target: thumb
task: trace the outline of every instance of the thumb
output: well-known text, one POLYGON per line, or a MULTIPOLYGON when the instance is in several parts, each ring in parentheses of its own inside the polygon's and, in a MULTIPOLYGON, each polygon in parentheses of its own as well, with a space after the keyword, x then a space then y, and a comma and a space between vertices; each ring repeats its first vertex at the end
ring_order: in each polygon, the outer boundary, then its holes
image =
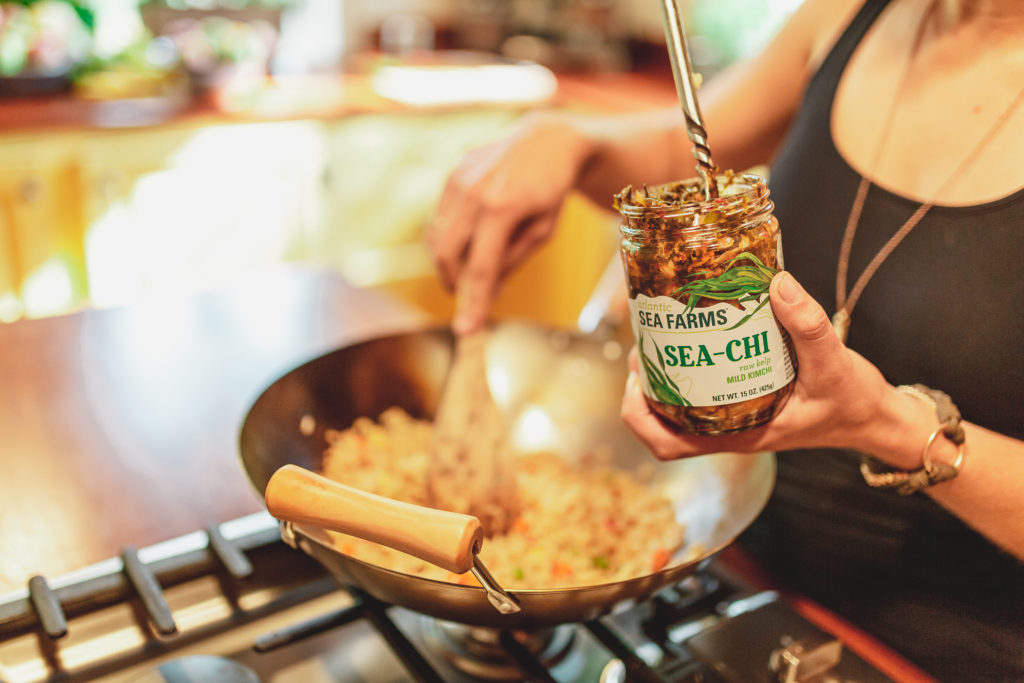
POLYGON ((770 285, 771 306, 778 321, 791 336, 800 370, 812 370, 822 368, 833 363, 837 354, 844 348, 834 331, 828 316, 824 310, 802 287, 789 272, 782 271, 775 276, 770 285))

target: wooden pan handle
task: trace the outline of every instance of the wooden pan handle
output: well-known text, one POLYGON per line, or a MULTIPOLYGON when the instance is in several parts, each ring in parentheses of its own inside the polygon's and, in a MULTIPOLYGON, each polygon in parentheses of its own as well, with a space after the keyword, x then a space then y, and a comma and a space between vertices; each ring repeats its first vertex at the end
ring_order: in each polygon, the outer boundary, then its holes
POLYGON ((265 498, 269 513, 278 519, 299 524, 310 524, 372 541, 412 555, 461 575, 472 568, 474 555, 479 551, 483 538, 482 525, 476 517, 401 502, 349 487, 294 465, 284 465, 273 474, 266 487, 265 498))

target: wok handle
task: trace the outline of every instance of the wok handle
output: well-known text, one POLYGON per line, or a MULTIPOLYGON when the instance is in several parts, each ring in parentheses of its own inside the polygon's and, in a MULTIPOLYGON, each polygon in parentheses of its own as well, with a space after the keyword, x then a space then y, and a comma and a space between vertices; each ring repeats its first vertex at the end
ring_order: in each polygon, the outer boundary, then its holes
POLYGON ((273 474, 266 487, 265 498, 269 513, 280 520, 301 524, 311 524, 378 543, 415 556, 455 573, 462 574, 472 569, 474 557, 482 545, 483 535, 481 523, 476 517, 419 506, 390 499, 347 486, 295 465, 284 465, 273 474))

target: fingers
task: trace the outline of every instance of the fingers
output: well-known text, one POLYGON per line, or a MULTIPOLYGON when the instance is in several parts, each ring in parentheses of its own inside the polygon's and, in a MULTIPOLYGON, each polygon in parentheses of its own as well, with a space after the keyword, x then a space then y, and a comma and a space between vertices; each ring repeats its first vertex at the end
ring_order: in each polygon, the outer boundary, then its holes
POLYGON ((482 325, 503 276, 527 257, 530 252, 553 231, 562 201, 571 187, 590 147, 588 140, 570 125, 558 118, 526 121, 511 136, 469 152, 450 177, 427 235, 441 278, 447 287, 457 290, 455 330, 470 331, 482 325))
POLYGON ((468 257, 458 279, 457 288, 456 310, 452 325, 456 334, 463 335, 475 331, 484 325, 492 302, 496 295, 499 281, 503 271, 502 266, 509 228, 492 217, 482 221, 469 247, 468 257))
POLYGON ((639 372, 639 354, 636 346, 633 346, 630 351, 627 358, 627 362, 629 370, 631 373, 635 374, 639 372))
POLYGON ((765 429, 761 427, 744 433, 715 436, 704 436, 690 435, 675 431, 665 424, 651 409, 643 393, 638 367, 638 352, 634 346, 628 357, 630 371, 623 396, 620 413, 623 421, 658 460, 666 461, 718 452, 755 452, 763 449, 765 429))
MULTIPOLYGON (((457 334, 467 334, 484 325, 490 308, 497 295, 501 280, 553 233, 559 211, 550 211, 544 214, 523 219, 522 214, 502 207, 488 208, 485 202, 477 204, 478 210, 471 218, 477 224, 464 230, 453 229, 449 231, 460 243, 442 251, 446 260, 443 267, 443 277, 452 278, 457 290, 456 309, 453 328, 457 334)), ((462 216, 469 216, 465 210, 462 216)))
POLYGON ((558 210, 531 215, 528 203, 517 197, 520 193, 508 190, 511 180, 507 175, 509 171, 495 165, 489 156, 491 152, 485 148, 470 153, 460 167, 450 176, 427 234, 428 244, 434 254, 440 277, 445 286, 456 291, 456 312, 453 327, 458 334, 471 332, 484 324, 489 309, 504 275, 527 257, 531 251, 553 231, 558 210))
POLYGON ((771 305, 777 319, 791 336, 801 373, 811 375, 823 373, 833 367, 845 348, 838 338, 825 311, 788 272, 782 271, 774 277, 770 286, 771 305))
MULTIPOLYGON (((856 397, 867 393, 863 368, 859 372, 851 359, 857 355, 850 353, 838 338, 825 311, 788 272, 781 272, 774 277, 770 286, 771 306, 778 321, 787 331, 792 339, 798 362, 804 403, 796 413, 799 417, 782 424, 789 412, 782 414, 773 422, 742 433, 717 436, 695 436, 677 433, 660 420, 648 405, 642 392, 635 347, 629 357, 631 372, 622 403, 621 414, 624 421, 657 458, 664 460, 716 452, 750 452, 802 446, 807 443, 806 433, 809 424, 816 431, 836 429, 837 416, 849 416, 856 397), (855 392, 839 403, 835 398, 813 404, 805 396, 832 396, 843 382, 848 382, 861 378, 855 392), (835 413, 826 403, 842 405, 842 413, 835 413), (824 417, 817 415, 807 406, 818 405, 817 412, 821 413, 825 404, 824 417)), ((885 381, 875 371, 870 379, 874 385, 885 381)))
POLYGON ((551 235, 554 230, 557 219, 557 212, 552 212, 530 220, 514 234, 504 256, 502 276, 506 275, 516 268, 542 243, 551 235))
MULTIPOLYGON (((526 219, 519 230, 514 230, 513 222, 519 216, 507 211, 489 211, 476 203, 477 210, 474 214, 468 209, 457 212, 459 224, 453 224, 449 227, 442 224, 436 227, 431 245, 437 259, 441 276, 448 288, 457 290, 456 315, 453 325, 457 333, 467 333, 483 325, 502 278, 520 264, 554 229, 557 218, 557 211, 526 219)), ((435 223, 447 221, 447 215, 440 213, 435 223)))
POLYGON ((434 255, 443 284, 449 289, 453 289, 459 280, 464 260, 468 251, 473 232, 473 228, 480 210, 480 206, 471 193, 464 189, 462 180, 457 171, 450 178, 445 187, 437 209, 428 229, 427 236, 427 243, 434 255))
MULTIPOLYGON (((715 451, 715 447, 704 451, 708 447, 702 444, 705 438, 683 436, 667 427, 650 408, 643 394, 640 378, 636 371, 631 371, 628 377, 621 407, 621 417, 625 423, 637 436, 657 459, 665 461, 715 451)), ((630 354, 634 359, 636 354, 630 354)))
POLYGON ((525 227, 515 232, 508 243, 510 230, 508 223, 496 217, 479 219, 481 224, 467 247, 468 252, 459 265, 459 269, 451 268, 457 280, 456 316, 453 325, 456 333, 463 334, 473 331, 483 325, 503 278, 531 254, 553 231, 558 215, 553 213, 528 220, 525 227))
MULTIPOLYGON (((651 410, 644 397, 640 378, 635 369, 631 369, 627 379, 620 412, 623 421, 658 459, 665 460, 675 457, 677 435, 670 433, 651 410)), ((635 349, 630 355, 631 360, 636 358, 635 349)))

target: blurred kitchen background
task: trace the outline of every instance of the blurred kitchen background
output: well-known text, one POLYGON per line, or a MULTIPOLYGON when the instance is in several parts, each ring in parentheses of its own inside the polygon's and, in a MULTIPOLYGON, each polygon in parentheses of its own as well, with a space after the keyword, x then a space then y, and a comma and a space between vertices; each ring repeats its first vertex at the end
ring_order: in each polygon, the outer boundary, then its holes
MULTIPOLYGON (((339 271, 355 284, 390 291, 442 319, 451 311, 451 300, 438 284, 422 236, 447 174, 467 150, 498 137, 528 110, 556 107, 594 114, 671 106, 676 102, 663 37, 658 0, 0 0, 0 322, 62 314, 86 307, 116 306, 149 297, 214 287, 251 270, 285 262, 314 264, 339 271)), ((548 324, 571 325, 615 249, 615 218, 604 208, 573 196, 565 205, 557 235, 510 280, 497 306, 497 315, 528 316, 548 324)), ((686 16, 695 65, 705 78, 763 45, 801 0, 690 0, 686 16)))

